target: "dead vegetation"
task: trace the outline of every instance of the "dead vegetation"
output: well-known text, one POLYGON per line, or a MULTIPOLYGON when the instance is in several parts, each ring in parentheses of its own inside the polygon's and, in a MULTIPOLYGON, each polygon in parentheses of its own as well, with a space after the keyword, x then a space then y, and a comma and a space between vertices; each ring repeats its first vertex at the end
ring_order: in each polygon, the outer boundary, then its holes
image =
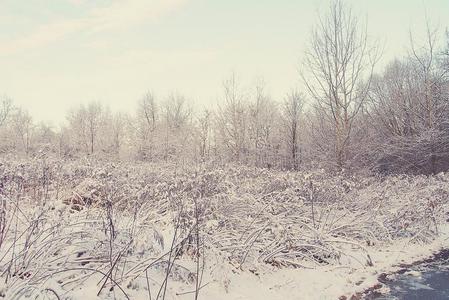
MULTIPOLYGON (((216 267, 225 267, 236 272, 251 272, 255 274, 274 268, 315 268, 322 265, 345 265, 356 262, 360 267, 368 267, 376 263, 369 255, 371 249, 405 238, 411 244, 430 242, 439 234, 439 223, 445 221, 449 191, 448 177, 445 173, 434 176, 393 176, 381 178, 343 175, 331 176, 323 172, 285 172, 231 165, 222 167, 208 165, 180 167, 168 164, 135 164, 131 165, 84 161, 67 162, 47 160, 15 162, 3 160, 0 165, 1 190, 0 237, 0 262, 1 296, 8 299, 21 299, 29 297, 56 297, 60 299, 76 299, 76 295, 90 281, 92 289, 82 292, 107 298, 129 299, 143 290, 149 299, 163 299, 188 294, 196 299, 207 284, 220 278, 216 267)), ((222 283, 226 289, 226 279, 222 283)))

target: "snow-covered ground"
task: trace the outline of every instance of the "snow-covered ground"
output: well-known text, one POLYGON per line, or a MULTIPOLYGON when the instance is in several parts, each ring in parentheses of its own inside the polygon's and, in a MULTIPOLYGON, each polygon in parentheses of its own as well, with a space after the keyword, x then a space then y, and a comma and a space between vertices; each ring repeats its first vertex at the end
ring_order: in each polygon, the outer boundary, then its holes
POLYGON ((348 297, 377 283, 380 273, 394 271, 398 264, 418 260, 448 246, 449 228, 446 221, 448 217, 449 175, 376 177, 357 175, 329 175, 321 170, 310 172, 285 172, 247 167, 206 165, 196 166, 152 164, 130 164, 87 161, 63 162, 43 159, 26 161, 0 161, 0 298, 17 299, 159 299, 206 299, 335 299, 344 295, 348 297))
MULTIPOLYGON (((400 269, 399 265, 424 259, 441 250, 449 248, 449 226, 444 225, 440 236, 428 244, 411 244, 409 239, 398 240, 387 246, 369 248, 370 256, 373 262, 373 266, 362 267, 356 264, 349 264, 326 266, 321 266, 311 269, 266 269, 257 276, 247 272, 239 272, 230 276, 229 291, 225 293, 219 284, 212 285, 201 294, 204 299, 277 299, 281 300, 290 299, 337 299, 345 295, 349 299, 352 295, 370 288, 379 283, 377 279, 380 274, 394 272, 400 269)), ((386 291, 384 286, 381 290, 386 291)))

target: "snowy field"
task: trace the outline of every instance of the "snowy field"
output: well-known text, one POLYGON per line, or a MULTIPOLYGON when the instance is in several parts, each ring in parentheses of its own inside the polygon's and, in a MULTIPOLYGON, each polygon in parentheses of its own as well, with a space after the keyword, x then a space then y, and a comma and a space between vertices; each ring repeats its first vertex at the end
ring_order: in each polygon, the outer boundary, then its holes
POLYGON ((448 245, 449 229, 446 223, 449 216, 449 175, 376 177, 357 175, 329 175, 323 171, 309 172, 287 172, 239 166, 153 164, 139 163, 130 164, 83 160, 67 162, 40 159, 17 161, 2 159, 0 163, 0 298, 9 299, 263 299, 343 299, 374 285, 379 274, 396 269, 395 265, 423 258, 448 245))

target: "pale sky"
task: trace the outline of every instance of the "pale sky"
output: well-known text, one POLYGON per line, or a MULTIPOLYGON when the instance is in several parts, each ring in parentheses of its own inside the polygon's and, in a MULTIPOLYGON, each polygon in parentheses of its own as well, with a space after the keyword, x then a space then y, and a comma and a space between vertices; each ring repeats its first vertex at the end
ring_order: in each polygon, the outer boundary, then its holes
MULTIPOLYGON (((197 104, 216 103, 221 95, 223 80, 235 71, 243 86, 249 86, 259 78, 263 78, 271 95, 278 100, 299 83, 298 68, 317 14, 327 8, 329 2, 324 0, 95 0, 0 0, 0 94, 6 94, 18 105, 26 107, 36 120, 51 120, 57 123, 63 121, 68 109, 80 103, 97 100, 107 105, 113 110, 134 111, 136 102, 150 89, 160 100, 171 92, 182 93, 197 104)), ((371 36, 380 40, 385 47, 383 62, 406 54, 410 29, 419 33, 423 33, 425 10, 433 24, 441 26, 441 34, 449 24, 449 0, 347 0, 357 14, 368 19, 368 29, 371 36)))

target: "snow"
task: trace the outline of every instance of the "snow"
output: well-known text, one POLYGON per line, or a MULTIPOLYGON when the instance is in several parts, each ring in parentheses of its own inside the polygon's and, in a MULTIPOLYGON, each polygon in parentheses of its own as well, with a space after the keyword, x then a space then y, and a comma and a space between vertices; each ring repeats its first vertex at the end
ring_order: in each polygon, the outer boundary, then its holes
MULTIPOLYGON (((45 162, 50 167, 45 179, 39 161, 1 161, 0 166, 1 189, 0 194, 0 299, 44 299, 57 295, 62 299, 149 299, 165 293, 165 299, 191 299, 195 297, 196 282, 199 277, 199 299, 336 299, 342 296, 350 296, 375 285, 380 274, 398 270, 401 264, 419 260, 449 246, 448 206, 449 176, 389 176, 381 178, 365 176, 329 175, 322 171, 302 173, 229 166, 220 167, 204 165, 180 169, 176 166, 139 163, 132 165, 92 162, 85 164, 78 162, 45 162), (72 196, 75 191, 77 195, 75 205, 72 196)), ((411 271, 410 276, 421 276, 411 271)))
MULTIPOLYGON (((342 295, 350 296, 373 286, 378 283, 377 278, 380 274, 393 272, 400 269, 399 264, 417 261, 430 256, 434 253, 449 246, 449 226, 445 226, 445 234, 440 237, 430 244, 426 245, 414 246, 413 250, 405 246, 407 241, 398 241, 386 248, 371 249, 370 254, 374 262, 374 266, 363 268, 356 266, 340 266, 318 267, 314 269, 287 269, 275 270, 256 276, 246 273, 232 276, 228 293, 224 293, 222 289, 217 285, 206 290, 202 294, 203 299, 245 299, 249 300, 264 299, 282 300, 289 299, 337 299, 342 295)), ((411 276, 421 276, 415 272, 409 272, 411 276)))

